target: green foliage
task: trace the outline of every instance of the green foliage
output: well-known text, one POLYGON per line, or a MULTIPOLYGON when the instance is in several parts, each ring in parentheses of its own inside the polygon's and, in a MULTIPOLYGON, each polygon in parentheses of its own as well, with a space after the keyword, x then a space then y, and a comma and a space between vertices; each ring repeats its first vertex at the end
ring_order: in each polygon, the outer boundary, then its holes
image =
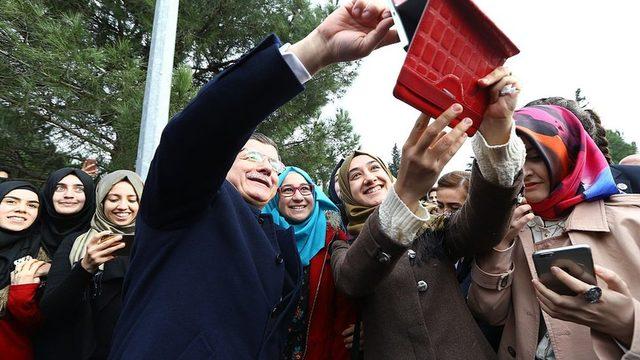
MULTIPOLYGON (((23 134, 2 122, 0 132, 13 139, 22 139, 24 131, 32 135, 31 141, 16 141, 10 146, 20 146, 20 151, 31 154, 38 165, 28 164, 35 171, 41 171, 40 179, 55 167, 36 155, 43 148, 66 164, 89 156, 97 157, 104 170, 134 167, 153 20, 154 2, 150 0, 136 2, 109 0, 87 1, 19 0, 0 0, 0 109, 4 117, 24 121, 23 134)), ((305 36, 329 13, 335 8, 335 4, 313 5, 307 0, 194 0, 180 2, 170 109, 171 114, 178 112, 207 81, 234 62, 271 32, 278 34, 283 42, 294 42, 305 36)), ((336 156, 357 144, 347 112, 339 112, 334 119, 319 119, 321 107, 341 96, 355 75, 356 65, 342 65, 327 68, 307 84, 307 91, 279 110, 261 126, 261 131, 283 144, 283 158, 296 160, 319 179, 327 172, 323 167, 334 162, 336 156)), ((12 157, 7 157, 9 164, 17 168, 24 165, 14 164, 12 157)), ((3 141, 0 156, 5 159, 5 145, 3 141)))
POLYGON ((308 172, 318 185, 322 187, 328 182, 331 172, 338 159, 344 156, 358 146, 360 135, 354 134, 348 113, 340 108, 333 118, 324 119, 318 118, 300 127, 292 134, 275 133, 271 135, 276 142, 283 144, 280 148, 280 152, 283 162, 287 165, 296 166, 308 172))
POLYGON ((400 166, 401 158, 401 154, 396 143, 394 143, 394 145, 392 149, 392 160, 388 165, 390 170, 394 177, 398 178, 398 173, 400 166))
POLYGON ((64 167, 67 163, 69 159, 62 155, 57 153, 55 146, 42 132, 32 132, 31 130, 34 126, 33 121, 28 118, 24 119, 14 112, 8 111, 4 108, 0 106, 0 145, 0 159, 2 159, 0 165, 7 166, 11 171, 11 178, 24 179, 37 184, 41 183, 43 179, 41 174, 47 173, 52 169, 64 167), (12 134, 23 134, 19 137, 12 134))
POLYGON ((622 132, 618 130, 606 130, 606 136, 609 143, 609 148, 613 163, 616 164, 623 158, 629 155, 635 154, 638 152, 638 148, 636 142, 629 143, 625 141, 622 132))

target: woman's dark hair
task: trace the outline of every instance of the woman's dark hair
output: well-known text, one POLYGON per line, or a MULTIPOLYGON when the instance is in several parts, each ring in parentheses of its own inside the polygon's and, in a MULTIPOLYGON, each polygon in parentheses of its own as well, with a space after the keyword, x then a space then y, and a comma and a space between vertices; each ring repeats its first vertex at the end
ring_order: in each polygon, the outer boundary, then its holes
POLYGON ((442 176, 438 181, 438 185, 436 189, 445 188, 449 188, 454 189, 459 187, 463 187, 468 194, 470 182, 470 172, 464 171, 453 171, 442 176))
POLYGON ((594 110, 582 108, 576 101, 559 97, 548 97, 535 100, 525 105, 525 107, 540 105, 555 105, 563 107, 572 112, 580 121, 586 131, 596 144, 605 157, 608 163, 611 164, 612 160, 609 149, 609 144, 606 135, 606 131, 602 126, 600 117, 594 110))
POLYGON ((328 196, 333 203, 337 206, 340 211, 340 215, 342 222, 345 227, 348 225, 348 219, 346 211, 344 204, 338 195, 335 189, 336 181, 336 175, 339 171, 340 168, 344 161, 344 158, 341 158, 337 163, 334 168, 328 180, 328 196))

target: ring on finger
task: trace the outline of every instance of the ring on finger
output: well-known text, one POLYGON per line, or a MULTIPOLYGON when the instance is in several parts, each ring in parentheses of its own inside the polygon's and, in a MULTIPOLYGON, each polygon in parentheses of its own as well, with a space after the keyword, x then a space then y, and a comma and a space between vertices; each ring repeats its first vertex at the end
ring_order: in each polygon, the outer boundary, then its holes
POLYGON ((502 96, 508 95, 511 94, 515 93, 519 90, 516 87, 511 84, 507 84, 500 90, 499 95, 502 96))
POLYGON ((593 286, 583 293, 583 296, 585 300, 588 304, 594 304, 600 301, 600 300, 602 296, 602 289, 597 286, 593 286))

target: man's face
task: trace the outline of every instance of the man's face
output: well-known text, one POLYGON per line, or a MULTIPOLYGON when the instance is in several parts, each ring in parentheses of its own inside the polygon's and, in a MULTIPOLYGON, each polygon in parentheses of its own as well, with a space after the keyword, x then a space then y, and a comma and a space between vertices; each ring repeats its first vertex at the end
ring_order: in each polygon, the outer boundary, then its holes
POLYGON ((247 202, 262 209, 276 193, 278 181, 278 175, 271 165, 269 160, 279 160, 277 151, 275 147, 250 139, 245 145, 243 150, 239 152, 231 168, 227 174, 226 178, 237 190, 247 202), (254 151, 262 154, 263 158, 261 162, 254 161, 253 158, 247 156, 249 151, 254 151))

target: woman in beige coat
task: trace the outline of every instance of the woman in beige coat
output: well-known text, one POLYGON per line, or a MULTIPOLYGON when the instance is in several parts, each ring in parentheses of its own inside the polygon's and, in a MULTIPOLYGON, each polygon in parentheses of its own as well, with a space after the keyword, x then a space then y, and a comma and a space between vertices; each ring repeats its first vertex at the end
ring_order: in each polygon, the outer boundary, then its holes
POLYGON ((469 306, 475 314, 494 325, 505 325, 498 354, 501 359, 640 359, 640 301, 640 260, 640 195, 619 195, 605 159, 573 113, 559 105, 530 106, 515 113, 517 131, 527 147, 527 157, 524 168, 526 204, 517 208, 512 221, 513 232, 485 256, 479 257, 472 271, 473 280, 468 297, 469 306), (601 293, 558 268, 552 268, 553 274, 579 295, 573 296, 557 295, 538 281, 532 258, 533 251, 573 244, 590 245, 596 268, 601 293))

